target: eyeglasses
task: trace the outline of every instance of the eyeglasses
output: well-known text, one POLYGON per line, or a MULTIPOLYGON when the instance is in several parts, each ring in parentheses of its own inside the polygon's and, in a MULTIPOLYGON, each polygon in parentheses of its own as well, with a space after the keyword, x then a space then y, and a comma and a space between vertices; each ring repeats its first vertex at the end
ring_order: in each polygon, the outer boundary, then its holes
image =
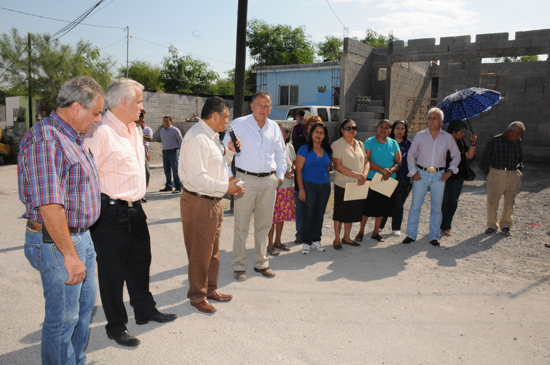
POLYGON ((357 127, 355 126, 349 126, 342 128, 346 131, 352 131, 350 130, 356 131, 357 129, 357 127))

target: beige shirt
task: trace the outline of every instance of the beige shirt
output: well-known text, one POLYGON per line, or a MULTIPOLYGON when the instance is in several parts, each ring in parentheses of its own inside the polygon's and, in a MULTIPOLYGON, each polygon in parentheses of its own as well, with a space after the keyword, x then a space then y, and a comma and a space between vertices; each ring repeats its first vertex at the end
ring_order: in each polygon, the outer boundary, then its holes
MULTIPOLYGON (((333 158, 337 158, 342 160, 342 165, 355 172, 362 173, 364 168, 365 158, 366 154, 362 142, 355 140, 355 150, 350 146, 343 137, 342 137, 332 143, 331 147, 333 151, 333 158)), ((337 171, 336 170, 334 178, 334 184, 340 187, 345 188, 346 183, 351 182, 357 182, 357 178, 349 177, 337 171)))
MULTIPOLYGON (((296 159, 296 154, 293 146, 291 143, 287 143, 286 146, 286 154, 287 172, 290 172, 292 170, 292 166, 294 162, 296 159)), ((284 176, 283 183, 278 188, 280 189, 294 187, 294 178, 290 179, 285 178, 284 176)))
POLYGON ((145 168, 145 155, 142 136, 134 122, 125 124, 108 110, 103 116, 101 124, 95 126, 92 133, 87 133, 82 141, 82 146, 92 152, 99 173, 100 191, 113 199, 118 199, 131 202, 140 200, 144 196, 146 191, 145 168))
POLYGON ((196 192, 200 194, 215 197, 223 197, 228 190, 229 182, 229 176, 227 164, 231 163, 235 153, 222 145, 217 134, 213 129, 201 119, 184 136, 180 150, 178 169, 179 176, 185 189, 192 192, 196 192))

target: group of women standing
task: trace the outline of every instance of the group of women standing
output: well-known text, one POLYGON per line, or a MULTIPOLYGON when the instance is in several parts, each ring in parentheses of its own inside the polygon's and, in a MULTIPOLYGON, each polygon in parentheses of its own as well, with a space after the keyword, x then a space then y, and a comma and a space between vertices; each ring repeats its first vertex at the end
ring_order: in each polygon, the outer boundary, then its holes
MULTIPOLYGON (((290 130, 281 125, 281 130, 287 143, 287 161, 289 168, 283 184, 278 190, 273 225, 269 241, 268 250, 271 255, 278 255, 276 248, 290 250, 280 240, 283 223, 294 219, 293 193, 296 193, 296 209, 297 231, 301 236, 294 242, 302 244, 302 254, 309 254, 310 250, 325 251, 321 241, 324 214, 331 193, 330 170, 334 165, 334 212, 333 216, 335 237, 333 244, 334 249, 341 250, 343 244, 358 246, 363 241, 365 225, 369 217, 375 218, 372 239, 383 243, 384 239, 380 234, 380 230, 384 228, 388 217, 392 217, 392 229, 394 235, 399 236, 403 219, 404 204, 412 188, 412 181, 408 176, 407 155, 412 142, 408 139, 408 127, 405 121, 399 120, 391 124, 387 119, 378 123, 376 135, 367 139, 364 144, 356 139, 358 125, 351 119, 347 119, 342 122, 339 129, 340 138, 330 145, 327 128, 318 117, 311 117, 306 122, 307 134, 298 146, 296 154, 288 141, 290 130), (381 180, 396 179, 399 183, 391 198, 370 189, 366 199, 344 201, 346 183, 362 185, 371 180, 376 174, 381 174, 381 180), (352 241, 351 234, 352 223, 361 222, 359 232, 352 241), (274 243, 272 237, 275 228, 276 238, 274 243), (298 215, 303 215, 302 219, 298 222, 298 215), (345 233, 341 237, 343 224, 345 233), (292 185, 295 176, 294 188, 292 185)), ((460 173, 447 181, 443 204, 442 235, 451 235, 451 223, 458 204, 458 200, 465 177, 460 173)), ((460 121, 453 121, 448 130, 454 137, 461 151, 463 161, 459 169, 464 172, 467 160, 474 157, 476 136, 472 133, 469 147, 463 140, 466 125, 460 121)))

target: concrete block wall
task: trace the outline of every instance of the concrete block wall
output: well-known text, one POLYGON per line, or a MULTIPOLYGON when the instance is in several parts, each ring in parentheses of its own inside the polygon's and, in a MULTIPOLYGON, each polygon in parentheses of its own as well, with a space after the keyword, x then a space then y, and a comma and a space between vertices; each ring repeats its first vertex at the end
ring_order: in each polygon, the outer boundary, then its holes
MULTIPOLYGON (((208 97, 192 95, 181 93, 172 93, 160 91, 154 91, 144 90, 143 94, 144 98, 143 105, 146 112, 145 123, 153 129, 153 141, 160 141, 160 129, 162 128, 163 117, 168 115, 172 117, 173 125, 179 128, 183 134, 192 127, 193 124, 198 121, 204 103, 208 97)), ((229 120, 233 119, 233 99, 226 99, 230 107, 230 115, 229 120)), ((249 101, 245 101, 244 109, 245 115, 250 113, 249 101)))
POLYGON ((392 74, 390 100, 391 100, 390 109, 390 115, 386 117, 392 121, 400 119, 406 120, 411 125, 416 114, 415 109, 407 110, 408 100, 411 98, 430 98, 431 92, 431 62, 417 62, 415 63, 394 63, 391 70, 392 74))

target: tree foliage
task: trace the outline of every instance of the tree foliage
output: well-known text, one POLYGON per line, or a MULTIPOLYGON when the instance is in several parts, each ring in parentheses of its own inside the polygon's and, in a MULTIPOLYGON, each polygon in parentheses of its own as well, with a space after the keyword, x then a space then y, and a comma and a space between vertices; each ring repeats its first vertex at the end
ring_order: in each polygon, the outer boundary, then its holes
MULTIPOLYGON (((130 78, 140 83, 147 89, 159 90, 163 90, 163 85, 161 79, 161 73, 162 69, 159 65, 155 65, 146 61, 136 60, 129 63, 129 78, 130 78)), ((118 77, 126 77, 126 66, 122 66, 118 68, 118 77)))
MULTIPOLYGON (((65 44, 53 39, 47 34, 31 34, 31 52, 30 56, 31 84, 33 95, 41 95, 42 102, 52 110, 55 106, 55 101, 60 88, 67 81, 79 75, 86 75, 92 77, 104 88, 108 86, 112 78, 112 69, 115 63, 110 57, 101 57, 99 48, 94 46, 89 41, 80 40, 75 47, 65 44)), ((0 37, 0 83, 6 88, 13 90, 22 90, 28 94, 29 53, 27 47, 29 37, 20 35, 17 29, 13 28, 10 35, 3 33, 0 37)))
POLYGON ((247 44, 251 57, 256 58, 258 63, 266 65, 277 65, 300 64, 310 63, 314 62, 315 56, 315 44, 311 41, 311 37, 306 33, 304 25, 293 29, 290 25, 270 25, 261 20, 254 19, 248 22, 247 33, 247 44))
POLYGON ((539 61, 539 59, 537 55, 531 55, 529 56, 519 56, 505 57, 495 58, 492 60, 496 63, 509 62, 528 62, 539 61))
POLYGON ((318 53, 317 51, 318 56, 322 58, 325 61, 340 61, 343 49, 343 43, 342 39, 334 36, 325 36, 325 41, 317 43, 318 53))
POLYGON ((372 47, 378 48, 381 47, 388 47, 390 41, 399 40, 392 35, 388 36, 387 37, 370 29, 368 29, 365 33, 365 37, 362 39, 360 39, 361 42, 366 44, 372 47))
POLYGON ((219 78, 217 73, 210 69, 209 64, 201 60, 196 59, 189 55, 181 56, 178 51, 174 46, 170 46, 169 51, 170 55, 163 58, 163 66, 161 72, 160 79, 163 84, 166 91, 177 92, 200 93, 212 93, 212 86, 219 78))

